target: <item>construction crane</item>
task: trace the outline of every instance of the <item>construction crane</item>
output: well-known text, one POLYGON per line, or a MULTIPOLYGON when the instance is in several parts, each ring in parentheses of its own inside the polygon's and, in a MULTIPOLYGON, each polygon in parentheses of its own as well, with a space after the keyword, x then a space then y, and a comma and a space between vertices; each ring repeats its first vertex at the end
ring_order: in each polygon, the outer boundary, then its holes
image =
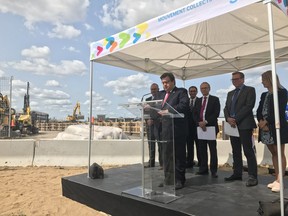
POLYGON ((73 111, 72 115, 68 115, 66 119, 67 121, 74 122, 79 120, 83 120, 84 119, 84 115, 81 114, 80 108, 80 104, 81 103, 77 102, 73 110, 73 111))
POLYGON ((30 97, 29 93, 30 85, 28 81, 27 84, 27 92, 24 96, 23 114, 20 115, 18 119, 19 129, 21 132, 22 133, 30 133, 34 134, 38 133, 38 128, 34 125, 36 124, 36 120, 33 116, 32 118, 30 107, 30 97))

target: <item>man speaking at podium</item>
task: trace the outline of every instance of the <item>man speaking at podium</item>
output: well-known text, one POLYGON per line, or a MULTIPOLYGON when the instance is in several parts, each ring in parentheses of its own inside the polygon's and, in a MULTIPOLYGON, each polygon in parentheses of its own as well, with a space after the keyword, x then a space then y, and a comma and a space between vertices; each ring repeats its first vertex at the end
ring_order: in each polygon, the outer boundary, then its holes
POLYGON ((162 143, 163 159, 163 165, 165 178, 164 183, 159 185, 161 187, 165 185, 169 185, 173 184, 175 178, 175 189, 177 190, 183 188, 185 183, 186 153, 186 137, 188 132, 187 115, 189 108, 189 100, 187 90, 184 88, 177 88, 175 85, 175 76, 171 73, 163 73, 160 78, 163 85, 163 90, 158 92, 154 100, 163 100, 161 107, 161 111, 158 112, 159 122, 158 128, 161 132, 162 141, 168 141, 162 143), (179 113, 184 114, 183 117, 170 117, 170 114, 175 114, 179 113), (175 165, 173 158, 173 151, 175 159, 175 165), (173 138, 174 140, 174 150, 173 147, 173 138), (173 128, 174 130, 174 138, 173 135, 173 128))

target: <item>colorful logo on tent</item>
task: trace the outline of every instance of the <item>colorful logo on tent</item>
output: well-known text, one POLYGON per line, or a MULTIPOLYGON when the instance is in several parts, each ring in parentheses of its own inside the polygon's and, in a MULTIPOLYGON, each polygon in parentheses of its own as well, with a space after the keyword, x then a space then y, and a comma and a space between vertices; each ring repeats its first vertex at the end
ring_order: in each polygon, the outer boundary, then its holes
POLYGON ((288 0, 274 0, 274 1, 284 13, 287 17, 288 15, 288 0))
POLYGON ((148 23, 144 23, 137 25, 131 32, 131 29, 124 32, 119 33, 119 34, 108 37, 102 40, 101 44, 97 44, 95 52, 97 52, 94 54, 92 54, 92 58, 93 58, 95 54, 96 54, 97 57, 101 55, 103 52, 107 51, 110 53, 114 52, 117 49, 121 49, 128 45, 129 44, 135 44, 141 40, 141 37, 143 41, 144 40, 150 37, 150 33, 146 32, 148 28, 148 23), (142 36, 145 35, 145 37, 142 36))
POLYGON ((278 0, 278 4, 283 4, 286 8, 288 4, 288 2, 287 4, 288 0, 278 0))

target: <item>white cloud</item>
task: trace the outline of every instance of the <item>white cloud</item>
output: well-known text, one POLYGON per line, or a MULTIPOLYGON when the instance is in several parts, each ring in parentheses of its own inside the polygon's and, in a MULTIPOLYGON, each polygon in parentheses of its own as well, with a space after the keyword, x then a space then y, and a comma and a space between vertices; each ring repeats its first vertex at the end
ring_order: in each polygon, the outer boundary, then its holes
POLYGON ((77 53, 81 52, 74 47, 72 46, 69 47, 63 47, 63 50, 67 50, 71 52, 75 52, 77 53))
MULTIPOLYGON (((92 107, 97 107, 95 106, 101 107, 99 106, 104 107, 106 107, 112 103, 111 101, 105 98, 100 94, 93 91, 92 93, 93 97, 92 102, 93 100, 93 104, 92 107)), ((84 103, 84 105, 88 105, 90 104, 90 100, 86 100, 84 103)), ((88 98, 90 96, 90 92, 86 91, 88 92, 85 92, 85 94, 88 98)))
POLYGON ((94 27, 87 23, 85 23, 83 24, 86 30, 94 30, 94 27))
POLYGON ((148 76, 146 76, 140 73, 126 77, 121 77, 117 80, 113 80, 106 83, 105 86, 113 89, 113 93, 118 96, 134 97, 136 95, 136 91, 145 88, 151 84, 151 82, 148 76))
POLYGON ((15 0, 1 0, 0 11, 4 13, 12 13, 21 16, 25 17, 27 25, 32 25, 38 22, 46 22, 54 24, 57 23, 68 23, 82 21, 85 17, 87 9, 89 5, 89 0, 72 0, 74 1, 68 0, 55 1, 47 0, 36 0, 38 1, 30 0, 21 1, 15 0))
POLYGON ((59 82, 55 80, 47 80, 46 84, 45 85, 45 86, 52 87, 60 87, 61 86, 59 82))
POLYGON ((57 76, 76 75, 81 76, 85 75, 88 70, 86 66, 82 61, 76 60, 61 60, 59 64, 52 63, 48 62, 50 51, 49 47, 41 47, 31 46, 31 49, 24 49, 21 53, 26 59, 16 62, 17 61, 4 62, 0 62, 0 67, 9 69, 12 68, 22 72, 29 72, 33 74, 40 75, 53 75, 57 76))
POLYGON ((21 55, 27 58, 47 58, 49 56, 50 52, 50 51, 49 47, 45 46, 41 47, 37 47, 33 45, 34 46, 30 46, 32 47, 28 49, 24 49, 21 51, 21 55))
POLYGON ((128 103, 133 103, 141 101, 140 100, 140 99, 136 97, 133 97, 128 99, 128 103))
POLYGON ((0 69, 0 77, 4 77, 5 76, 5 72, 0 69))
POLYGON ((42 89, 38 88, 34 88, 32 89, 31 90, 31 95, 33 95, 33 97, 40 99, 58 99, 56 100, 70 99, 70 95, 67 93, 63 91, 59 90, 42 89))
POLYGON ((64 38, 70 39, 76 37, 78 37, 81 33, 81 31, 77 29, 70 25, 57 24, 52 30, 52 32, 48 32, 48 36, 51 38, 53 38, 66 39, 64 38))
POLYGON ((62 60, 59 65, 51 63, 45 59, 37 58, 33 58, 35 59, 23 60, 22 60, 18 62, 8 62, 7 64, 2 63, 1 66, 4 67, 10 67, 19 71, 23 71, 32 73, 38 75, 54 75, 58 76, 75 75, 82 76, 86 74, 87 68, 85 64, 81 61, 77 60, 62 60))
POLYGON ((61 105, 71 105, 71 101, 67 99, 46 99, 48 100, 44 100, 43 103, 43 104, 48 105, 57 105, 58 108, 60 104, 61 105))
POLYGON ((177 8, 185 5, 191 3, 191 0, 184 0, 180 1, 170 0, 162 1, 164 0, 148 0, 142 1, 120 0, 114 0, 102 6, 102 13, 100 19, 104 25, 110 25, 116 28, 121 29, 131 27, 142 22, 152 18, 170 11, 177 8))

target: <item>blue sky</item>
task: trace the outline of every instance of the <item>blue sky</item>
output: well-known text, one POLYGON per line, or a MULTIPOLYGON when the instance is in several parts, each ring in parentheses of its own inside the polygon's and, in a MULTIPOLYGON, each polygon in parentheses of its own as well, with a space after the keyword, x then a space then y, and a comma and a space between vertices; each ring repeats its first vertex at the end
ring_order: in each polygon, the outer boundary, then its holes
MULTIPOLYGON (((87 120, 89 109, 89 44, 128 28, 159 15, 187 4, 192 0, 177 1, 173 0, 147 0, 143 1, 137 0, 112 0, 108 1, 100 0, 93 1, 83 0, 64 0, 60 1, 52 0, 1 0, 0 9, 0 25, 1 29, 0 38, 0 77, 13 77, 13 91, 12 106, 17 112, 21 112, 23 105, 23 100, 26 89, 27 82, 30 82, 30 104, 32 110, 48 113, 50 117, 63 121, 67 115, 71 115, 74 106, 78 100, 81 105, 81 111, 87 120)), ((94 73, 93 115, 104 114, 108 117, 129 117, 129 113, 119 107, 119 104, 140 101, 142 95, 149 92, 150 83, 157 82, 161 88, 159 76, 145 74, 99 64, 95 64, 94 73)), ((234 89, 230 82, 231 74, 222 75, 185 81, 185 86, 181 80, 176 81, 177 87, 187 87, 193 85, 199 86, 204 81, 209 82, 212 88, 210 93, 219 97, 223 109, 227 91, 234 89)), ((269 67, 246 70, 246 84, 254 86, 257 91, 257 106, 261 92, 265 91, 261 83, 260 74, 269 69, 269 67)), ((288 64, 284 63, 277 66, 277 71, 283 85, 288 86, 287 74, 288 64)))

